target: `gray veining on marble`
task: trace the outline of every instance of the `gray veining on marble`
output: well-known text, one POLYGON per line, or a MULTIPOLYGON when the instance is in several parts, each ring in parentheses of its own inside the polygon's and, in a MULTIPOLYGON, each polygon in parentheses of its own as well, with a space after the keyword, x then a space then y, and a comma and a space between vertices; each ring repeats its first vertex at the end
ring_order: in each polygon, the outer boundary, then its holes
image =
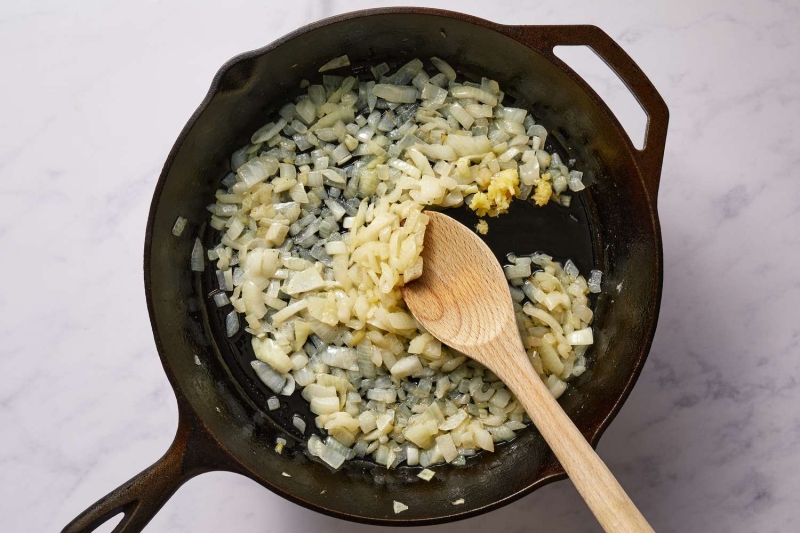
MULTIPOLYGON (((360 1, 117 2, 94 0, 72 1, 0 3, 0 117, 0 319, 0 532, 57 531, 93 501, 159 457, 169 445, 177 422, 175 402, 152 343, 141 278, 141 251, 147 211, 158 172, 178 132, 206 92, 213 74, 231 55, 263 45, 307 22, 347 10, 389 4, 360 1)), ((603 439, 598 449, 658 532, 720 531, 799 532, 800 526, 800 388, 798 378, 800 222, 800 5, 795 1, 637 1, 579 2, 568 0, 486 2, 426 3, 456 9, 504 23, 595 23, 620 42, 659 88, 671 109, 671 123, 659 201, 664 240, 666 278, 661 319, 650 359, 629 401, 603 439)), ((146 530, 156 532, 366 531, 373 529, 331 519, 294 506, 245 478, 217 472, 198 477, 180 489, 146 530)), ((496 512, 458 524, 429 528, 438 532, 479 531, 499 526, 508 531, 599 531, 574 489, 563 481, 496 512)), ((606 72, 595 80, 602 86, 612 78, 606 72)))

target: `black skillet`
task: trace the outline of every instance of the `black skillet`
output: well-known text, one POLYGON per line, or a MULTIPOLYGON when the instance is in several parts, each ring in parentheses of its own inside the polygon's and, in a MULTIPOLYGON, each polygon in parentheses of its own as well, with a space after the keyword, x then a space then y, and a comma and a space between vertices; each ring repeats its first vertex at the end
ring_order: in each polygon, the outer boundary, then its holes
MULTIPOLYGON (((266 410, 267 391, 251 373, 244 334, 228 339, 219 313, 207 296, 214 284, 209 271, 197 275, 189 270, 189 254, 196 236, 211 244, 214 235, 206 228, 207 210, 222 177, 229 171, 229 157, 282 101, 291 96, 302 78, 314 79, 318 66, 346 52, 355 66, 386 62, 396 66, 414 57, 441 56, 469 79, 484 75, 498 81, 508 94, 527 106, 550 131, 551 148, 576 161, 592 186, 567 208, 552 205, 538 210, 519 203, 509 215, 491 220, 488 241, 495 253, 545 251, 559 258, 573 258, 583 273, 595 267, 604 271, 603 293, 596 302, 595 339, 591 369, 573 383, 559 401, 593 446, 625 401, 644 364, 656 327, 662 287, 662 248, 656 201, 668 121, 668 108, 653 86, 629 56, 600 29, 590 26, 505 26, 453 12, 416 8, 386 8, 349 13, 308 25, 263 48, 231 59, 217 74, 206 97, 179 136, 165 164, 154 194, 145 239, 144 273, 147 302, 159 354, 177 399, 180 417, 176 438, 167 453, 156 463, 91 506, 64 529, 64 533, 89 532, 121 511, 125 515, 114 532, 140 532, 178 487, 195 475, 216 470, 239 472, 295 503, 340 518, 382 525, 423 525, 462 519, 499 507, 566 476, 539 434, 530 428, 492 454, 483 454, 462 467, 442 466, 431 483, 416 478, 416 469, 405 467, 390 471, 366 461, 349 462, 337 473, 305 456, 301 436, 288 420, 296 412, 307 413, 304 402, 290 399, 277 413, 266 410), (623 80, 649 116, 645 148, 637 151, 610 110, 587 84, 552 53, 556 45, 589 45, 623 80), (190 222, 180 239, 170 229, 179 214, 190 222), (289 440, 280 456, 273 449, 278 436, 289 440), (398 516, 392 512, 393 499, 410 507, 398 516), (463 505, 450 504, 463 497, 463 505)), ((470 215, 454 213, 468 224, 470 215)))

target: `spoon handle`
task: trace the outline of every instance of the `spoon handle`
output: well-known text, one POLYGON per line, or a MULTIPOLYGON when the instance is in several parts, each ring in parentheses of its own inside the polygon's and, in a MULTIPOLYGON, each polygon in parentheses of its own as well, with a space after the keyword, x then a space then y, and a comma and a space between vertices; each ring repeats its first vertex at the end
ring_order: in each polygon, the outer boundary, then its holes
POLYGON ((527 357, 506 358, 518 362, 503 379, 515 394, 554 453, 579 492, 605 531, 609 533, 630 533, 653 532, 653 530, 611 472, 557 402, 528 362, 527 357))

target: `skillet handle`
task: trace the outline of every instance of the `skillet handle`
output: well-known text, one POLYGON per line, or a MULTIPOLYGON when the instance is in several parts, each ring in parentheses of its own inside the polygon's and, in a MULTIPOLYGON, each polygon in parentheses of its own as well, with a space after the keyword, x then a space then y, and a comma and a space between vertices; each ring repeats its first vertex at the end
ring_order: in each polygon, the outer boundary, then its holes
POLYGON ((644 146, 641 151, 634 147, 627 135, 624 136, 634 156, 648 191, 654 202, 657 196, 660 176, 664 155, 669 118, 669 112, 666 104, 652 83, 633 60, 611 37, 598 27, 590 25, 553 25, 551 26, 501 26, 502 31, 539 52, 558 65, 567 68, 574 77, 585 83, 571 68, 555 55, 553 49, 557 46, 585 46, 593 50, 615 73, 631 92, 647 114, 647 123, 644 146))
POLYGON ((125 514, 112 533, 140 533, 154 516, 183 483, 197 475, 215 469, 204 465, 209 464, 204 450, 218 450, 217 445, 212 443, 203 429, 199 428, 196 423, 186 421, 187 417, 181 414, 177 434, 168 451, 155 463, 93 504, 65 527, 61 533, 89 533, 119 513, 125 514))

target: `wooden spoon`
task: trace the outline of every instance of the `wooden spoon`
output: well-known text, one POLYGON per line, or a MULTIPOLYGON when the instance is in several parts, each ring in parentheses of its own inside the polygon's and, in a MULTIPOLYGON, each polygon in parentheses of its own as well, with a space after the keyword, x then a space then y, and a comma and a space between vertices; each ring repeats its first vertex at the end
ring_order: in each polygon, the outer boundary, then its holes
POLYGON ((521 341, 504 272, 488 246, 470 229, 448 216, 429 211, 430 221, 426 230, 423 256, 424 272, 420 278, 403 287, 402 292, 409 309, 429 333, 444 343, 480 362, 501 378, 522 404, 595 516, 606 532, 649 532, 653 530, 606 466, 550 393, 531 365, 521 341))

